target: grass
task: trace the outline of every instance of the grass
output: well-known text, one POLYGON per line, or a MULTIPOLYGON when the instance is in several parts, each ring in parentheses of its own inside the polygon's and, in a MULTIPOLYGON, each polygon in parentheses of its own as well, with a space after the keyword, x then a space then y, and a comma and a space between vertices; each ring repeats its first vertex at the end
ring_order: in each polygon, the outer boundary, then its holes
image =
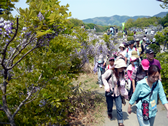
MULTIPOLYGON (((106 104, 104 94, 104 89, 100 89, 98 84, 97 83, 97 76, 96 74, 88 73, 90 74, 86 73, 83 73, 85 74, 80 74, 79 78, 76 80, 74 80, 73 84, 76 85, 80 83, 81 83, 81 88, 82 86, 83 90, 87 92, 88 91, 88 93, 87 96, 84 98, 88 98, 88 103, 90 99, 89 99, 88 95, 93 95, 91 94, 94 93, 92 94, 95 95, 94 100, 95 101, 94 104, 95 107, 90 110, 86 112, 83 113, 86 113, 81 116, 83 116, 82 119, 81 123, 83 124, 77 124, 80 126, 80 125, 87 126, 101 126, 103 125, 105 120, 104 113, 106 110, 106 104), (89 93, 89 92, 92 92, 93 93, 89 93)), ((93 96, 89 96, 91 97, 93 96)))

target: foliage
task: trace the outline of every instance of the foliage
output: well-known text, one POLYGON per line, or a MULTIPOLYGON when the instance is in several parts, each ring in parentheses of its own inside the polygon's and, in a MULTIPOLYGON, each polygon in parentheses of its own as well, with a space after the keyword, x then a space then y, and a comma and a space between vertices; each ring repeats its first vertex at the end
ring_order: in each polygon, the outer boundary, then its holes
POLYGON ((164 44, 165 41, 168 42, 168 27, 164 28, 161 32, 157 32, 155 36, 156 40, 156 42, 158 42, 160 44, 164 44))
POLYGON ((150 44, 149 47, 150 48, 154 51, 155 54, 159 53, 161 50, 161 48, 159 46, 154 43, 155 44, 150 44))
POLYGON ((0 41, 1 47, 1 64, 0 68, 2 72, 0 76, 0 84, 1 90, 0 95, 1 99, 0 104, 0 116, 1 114, 0 122, 8 122, 12 125, 29 125, 44 124, 53 123, 61 125, 66 124, 66 120, 68 111, 64 111, 69 103, 68 98, 72 93, 71 91, 73 86, 71 83, 73 78, 76 77, 77 70, 73 71, 72 67, 76 65, 72 57, 75 53, 75 49, 79 50, 81 47, 81 43, 73 39, 71 33, 72 33, 71 26, 68 22, 67 16, 68 18, 71 14, 66 12, 69 5, 64 6, 60 6, 57 0, 48 1, 44 0, 26 0, 30 7, 25 9, 18 8, 19 14, 19 23, 14 20, 10 22, 1 20, 1 37, 0 41))
POLYGON ((168 7, 168 0, 157 0, 163 3, 159 5, 164 9, 167 9, 168 7))
POLYGON ((127 41, 135 40, 134 39, 134 37, 132 36, 127 36, 127 41))
POLYGON ((160 19, 159 23, 164 27, 167 27, 168 25, 168 13, 166 16, 161 19, 160 19))
POLYGON ((2 0, 0 4, 0 15, 4 13, 8 15, 12 13, 10 12, 13 11, 14 5, 15 4, 11 2, 18 2, 18 0, 2 0))
POLYGON ((83 21, 82 20, 74 19, 76 18, 71 18, 70 17, 69 22, 72 23, 72 27, 76 27, 81 26, 83 25, 83 21))
POLYGON ((134 33, 133 32, 128 30, 127 33, 128 36, 134 36, 134 33))
MULTIPOLYGON (((79 122, 83 124, 84 124, 87 122, 82 120, 81 115, 87 114, 89 112, 93 113, 95 108, 96 108, 96 105, 101 103, 103 102, 103 98, 99 94, 89 91, 90 90, 85 91, 81 88, 81 84, 82 84, 81 82, 79 86, 78 84, 73 90, 73 94, 69 97, 69 101, 71 105, 71 107, 67 106, 69 110, 69 114, 67 115, 71 118, 68 119, 69 124, 71 125, 75 125, 77 122, 79 125, 79 122)), ((88 122, 93 122, 93 116, 90 116, 90 118, 86 120, 90 121, 88 122)))
POLYGON ((134 27, 143 28, 144 27, 148 27, 150 25, 157 26, 159 22, 159 20, 162 18, 156 17, 152 17, 148 18, 139 18, 136 20, 132 19, 128 19, 126 23, 125 24, 125 28, 130 29, 128 28, 134 27))
POLYGON ((167 86, 168 80, 168 73, 167 68, 168 70, 168 64, 167 66, 168 62, 168 52, 163 52, 165 53, 159 53, 156 55, 156 59, 160 61, 161 66, 162 70, 161 68, 161 74, 162 82, 164 89, 165 92, 167 97, 168 97, 168 84, 167 86))

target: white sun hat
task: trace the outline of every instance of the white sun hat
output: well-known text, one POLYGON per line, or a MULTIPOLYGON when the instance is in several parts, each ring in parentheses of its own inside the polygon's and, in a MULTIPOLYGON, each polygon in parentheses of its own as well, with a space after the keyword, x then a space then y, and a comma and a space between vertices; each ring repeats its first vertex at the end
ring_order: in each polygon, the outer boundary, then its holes
POLYGON ((127 66, 124 60, 122 59, 117 59, 116 61, 115 59, 114 66, 116 68, 118 68, 127 67, 127 66))

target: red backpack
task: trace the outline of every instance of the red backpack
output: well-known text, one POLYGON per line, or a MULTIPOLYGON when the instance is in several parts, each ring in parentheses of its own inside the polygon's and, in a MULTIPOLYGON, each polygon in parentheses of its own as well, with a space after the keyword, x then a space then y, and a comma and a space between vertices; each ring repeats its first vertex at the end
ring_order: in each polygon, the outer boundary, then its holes
MULTIPOLYGON (((127 47, 127 52, 128 54, 128 50, 129 50, 127 47)), ((137 51, 137 48, 135 48, 135 51, 137 51)))

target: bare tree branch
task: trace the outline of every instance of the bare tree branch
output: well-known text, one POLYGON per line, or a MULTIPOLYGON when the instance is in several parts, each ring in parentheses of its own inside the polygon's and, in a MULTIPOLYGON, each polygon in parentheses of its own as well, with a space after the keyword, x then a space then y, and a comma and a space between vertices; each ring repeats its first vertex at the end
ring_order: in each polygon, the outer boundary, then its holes
POLYGON ((42 88, 40 88, 35 97, 29 101, 24 104, 27 104, 31 102, 36 99, 42 88))
MULTIPOLYGON (((29 45, 35 39, 34 37, 35 37, 35 33, 34 34, 32 34, 32 36, 30 38, 29 41, 25 43, 25 46, 21 48, 21 50, 18 50, 19 47, 22 45, 20 44, 16 47, 16 49, 13 51, 13 54, 10 57, 7 64, 10 62, 11 62, 12 65, 14 60, 27 47, 27 45, 29 45), (18 53, 15 56, 14 55, 16 52, 18 50, 18 53), (14 56, 14 57, 13 56, 14 56), (12 58, 13 57, 13 58, 12 58)), ((26 40, 27 41, 27 40, 26 40)))
POLYGON ((3 57, 1 63, 2 67, 6 70, 6 68, 4 64, 4 61, 6 57, 6 54, 7 48, 12 41, 13 41, 17 34, 19 22, 18 21, 19 21, 17 16, 17 23, 17 24, 14 36, 12 38, 6 45, 2 53, 3 55, 3 57))
POLYGON ((18 112, 20 109, 31 96, 33 92, 33 91, 35 88, 34 86, 31 91, 32 92, 28 92, 28 95, 25 100, 22 101, 12 116, 13 119, 14 117, 18 112))
POLYGON ((39 46, 36 46, 30 50, 26 53, 13 65, 12 66, 7 68, 7 70, 9 70, 13 68, 15 66, 27 55, 39 46))

